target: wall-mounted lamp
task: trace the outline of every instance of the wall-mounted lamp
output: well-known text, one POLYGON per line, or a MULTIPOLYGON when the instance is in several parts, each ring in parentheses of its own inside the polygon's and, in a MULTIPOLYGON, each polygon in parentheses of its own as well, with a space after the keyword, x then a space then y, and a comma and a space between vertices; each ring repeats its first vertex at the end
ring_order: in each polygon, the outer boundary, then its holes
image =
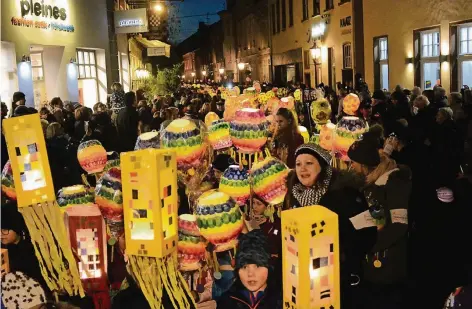
POLYGON ((191 72, 191 76, 194 77, 195 77, 195 72, 191 72))
POLYGON ((316 41, 313 46, 312 46, 310 50, 311 56, 314 61, 315 64, 320 64, 321 62, 321 48, 317 46, 316 41))
POLYGON ((206 76, 207 75, 207 71, 205 70, 202 71, 203 76, 206 76))
POLYGON ((448 60, 448 55, 440 55, 439 59, 440 57, 440 60, 441 64, 443 62, 447 62, 448 60))
POLYGON ((238 62, 238 68, 239 70, 243 70, 245 67, 245 63, 240 62, 239 64, 238 62))
POLYGON ((405 59, 405 64, 412 64, 413 62, 413 57, 409 57, 405 59))
POLYGON ((225 69, 224 68, 220 68, 219 71, 220 74, 224 74, 225 69))

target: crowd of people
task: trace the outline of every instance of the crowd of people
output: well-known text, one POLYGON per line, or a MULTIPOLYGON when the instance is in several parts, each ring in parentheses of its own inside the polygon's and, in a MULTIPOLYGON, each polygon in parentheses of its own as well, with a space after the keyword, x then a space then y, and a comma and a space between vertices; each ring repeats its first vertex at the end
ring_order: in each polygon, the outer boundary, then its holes
MULTIPOLYGON (((336 90, 320 85, 333 111, 329 120, 335 124, 344 116, 343 101, 349 92, 356 93, 361 101, 356 115, 367 123, 371 129, 351 145, 348 152, 349 169, 341 170, 331 166, 331 154, 314 142, 306 143, 298 127, 303 124, 315 141, 318 128, 310 113, 309 103, 295 102, 295 111, 280 107, 274 117, 267 145, 271 155, 281 160, 291 169, 287 179, 287 192, 281 211, 321 204, 338 215, 341 257, 341 308, 466 308, 471 305, 472 256, 467 244, 472 233, 468 221, 471 216, 472 188, 470 180, 472 153, 472 91, 468 89, 449 94, 439 85, 430 90, 396 88, 390 93, 379 89, 371 93, 364 84, 352 90, 340 85, 336 90), (372 220, 362 219, 367 210, 372 220)), ((2 102, 1 119, 38 113, 41 119, 55 190, 81 183, 83 171, 77 159, 77 150, 81 142, 97 139, 109 153, 134 151, 139 136, 143 133, 162 130, 172 121, 180 118, 204 122, 207 114, 213 112, 223 119, 226 102, 215 84, 213 96, 199 88, 182 86, 171 95, 153 97, 140 90, 125 93, 121 85, 114 82, 109 102, 95 104, 92 109, 56 98, 38 110, 25 105, 25 95, 17 91, 13 96, 11 111, 2 102)), ((218 254, 219 272, 216 276, 208 266, 203 269, 195 287, 190 286, 197 308, 285 308, 282 298, 282 253, 281 222, 278 213, 268 215, 268 204, 255 195, 251 201, 252 209, 239 240, 237 254, 233 257, 225 253, 218 254)), ((53 297, 45 284, 25 225, 15 203, 2 193, 1 243, 9 250, 11 273, 2 279, 2 290, 13 288, 15 280, 23 280, 23 286, 42 286, 41 292, 35 293, 22 291, 21 297, 32 301, 14 308, 46 308, 53 297)), ((109 252, 108 277, 113 294, 112 308, 149 308, 137 282, 126 271, 126 246, 123 235, 109 252)), ((216 188, 223 172, 236 161, 228 154, 220 153, 215 156, 207 174, 212 187, 216 188)), ((89 301, 63 297, 68 304, 56 302, 56 306, 76 306, 82 308, 94 308, 89 301)), ((179 215, 191 212, 183 184, 179 192, 179 215)), ((3 169, 9 159, 5 139, 2 131, 1 160, 3 169)), ((15 297, 9 292, 2 295, 2 305, 8 308, 15 297)), ((287 95, 292 95, 295 90, 305 86, 289 86, 287 95)), ((272 90, 272 85, 264 84, 261 91, 272 90)))

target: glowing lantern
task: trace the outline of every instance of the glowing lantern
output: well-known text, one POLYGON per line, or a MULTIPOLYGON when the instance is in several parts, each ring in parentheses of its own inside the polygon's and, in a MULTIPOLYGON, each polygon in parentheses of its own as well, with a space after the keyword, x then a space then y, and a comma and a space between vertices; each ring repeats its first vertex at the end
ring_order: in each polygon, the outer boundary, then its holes
POLYGON ((70 295, 79 295, 83 297, 84 293, 77 267, 69 245, 67 241, 67 235, 61 213, 56 203, 52 179, 43 132, 38 114, 10 118, 3 120, 3 127, 6 140, 17 197, 17 203, 19 210, 22 214, 31 237, 31 241, 35 249, 35 254, 38 259, 44 280, 50 290, 63 290, 70 295), (51 277, 47 274, 56 274, 51 277))
POLYGON ((116 167, 112 167, 99 179, 95 188, 95 203, 99 208, 108 227, 112 238, 108 241, 112 246, 124 232, 123 213, 123 199, 122 190, 121 171, 120 166, 116 167))
POLYGON ((253 86, 257 93, 260 93, 261 91, 261 86, 259 82, 255 82, 254 81, 253 86))
POLYGON ((196 217, 197 215, 197 224, 203 237, 216 246, 215 251, 219 252, 228 250, 237 246, 237 238, 243 227, 243 216, 237 204, 228 194, 214 190, 210 190, 201 195, 197 202, 196 217))
POLYGON ((11 200, 15 200, 17 199, 12 170, 10 161, 8 160, 5 165, 2 172, 1 181, 1 189, 3 193, 4 194, 11 200))
POLYGON ((177 154, 177 158, 176 158, 179 169, 186 169, 198 165, 205 151, 205 147, 203 141, 200 130, 193 121, 184 119, 178 119, 171 122, 164 131, 161 142, 164 149, 174 149, 177 154))
POLYGON ((356 111, 358 110, 360 104, 360 100, 358 96, 357 95, 353 93, 349 93, 343 100, 343 112, 347 114, 352 116, 356 115, 356 111))
POLYGON ((223 120, 218 120, 213 122, 208 131, 209 133, 208 138, 211 145, 214 150, 219 150, 231 147, 232 143, 230 133, 230 124, 223 120))
POLYGON ((294 93, 294 99, 298 102, 300 102, 302 97, 302 93, 300 89, 296 89, 294 93))
POLYGON ((102 145, 98 140, 92 140, 81 143, 78 147, 77 156, 79 163, 81 166, 87 173, 92 174, 100 172, 103 170, 107 162, 107 154, 105 149, 102 145))
POLYGON ((237 165, 232 165, 227 168, 221 178, 219 185, 219 191, 223 192, 227 194, 233 198, 239 205, 244 205, 250 196, 251 190, 249 180, 249 175, 247 169, 243 168, 242 169, 237 165))
POLYGON ((335 213, 322 206, 311 206, 283 211, 281 216, 282 222, 282 246, 283 280, 283 300, 287 307, 294 308, 340 308, 340 283, 339 250, 339 235, 338 218, 335 213))
POLYGON ((9 262, 8 249, 1 248, 1 278, 3 278, 3 276, 10 272, 9 262))
POLYGON ((253 178, 253 190, 258 196, 266 202, 272 205, 276 205, 282 203, 287 192, 286 181, 289 171, 288 167, 281 161, 272 157, 269 157, 264 160, 253 165, 251 169, 251 175, 253 178))
POLYGON ((234 86, 231 91, 233 95, 237 96, 241 94, 240 88, 238 86, 234 86))
POLYGON ((65 211, 67 208, 80 205, 85 206, 94 206, 94 197, 93 193, 89 192, 83 185, 73 185, 75 186, 65 187, 59 190, 57 200, 58 205, 61 207, 61 210, 65 211))
POLYGON ((152 309, 162 308, 162 297, 165 290, 175 308, 189 309, 191 305, 188 301, 191 297, 187 286, 178 271, 177 258, 178 229, 177 212, 177 164, 175 150, 161 149, 146 149, 121 154, 121 159, 126 245, 126 250, 129 260, 130 272, 137 278, 137 282, 152 309))
POLYGON ((310 136, 308 131, 306 127, 302 126, 298 126, 299 131, 301 134, 304 140, 304 143, 308 143, 310 139, 310 136))
POLYGON ((322 125, 320 129, 319 141, 319 145, 324 149, 330 151, 333 149, 333 145, 335 137, 334 134, 336 127, 333 123, 330 122, 325 125, 322 125))
POLYGON ((362 134, 368 131, 368 124, 363 120, 357 117, 351 116, 345 116, 337 123, 335 131, 335 135, 334 146, 336 150, 341 154, 341 160, 345 161, 349 161, 347 154, 349 148, 355 141, 359 139, 362 134))
POLYGON ((280 100, 278 97, 272 96, 274 97, 270 97, 267 101, 266 107, 267 111, 275 115, 274 110, 277 109, 280 104, 280 100))
POLYGON ((77 264, 82 282, 86 292, 92 294, 95 305, 107 307, 103 302, 106 301, 109 308, 108 282, 106 274, 107 269, 106 246, 106 235, 102 217, 100 211, 96 205, 91 206, 78 206, 68 207, 65 212, 65 221, 69 235, 70 244, 78 259, 77 264))
POLYGON ((219 116, 215 113, 213 112, 209 112, 205 117, 205 123, 207 127, 210 127, 213 122, 217 120, 219 120, 219 116))
POLYGON ((240 152, 247 153, 253 153, 259 151, 265 144, 267 140, 267 129, 268 125, 264 114, 260 109, 244 108, 236 112, 236 117, 231 123, 231 128, 230 132, 233 144, 240 152))
POLYGON ((199 231, 196 221, 197 220, 195 215, 187 214, 179 215, 179 232, 178 251, 179 269, 182 271, 193 271, 201 268, 201 261, 205 258, 206 248, 206 244, 199 231))
POLYGON ((153 131, 144 133, 139 136, 136 142, 134 150, 137 150, 151 148, 159 149, 160 145, 159 134, 158 132, 153 130, 153 131))
POLYGON ((324 98, 320 98, 311 103, 311 114, 312 118, 316 124, 322 125, 326 124, 329 120, 331 116, 331 106, 329 102, 324 98))
POLYGON ((237 96, 230 96, 226 98, 225 103, 224 120, 228 121, 232 121, 234 119, 236 112, 240 107, 239 100, 241 99, 237 96))

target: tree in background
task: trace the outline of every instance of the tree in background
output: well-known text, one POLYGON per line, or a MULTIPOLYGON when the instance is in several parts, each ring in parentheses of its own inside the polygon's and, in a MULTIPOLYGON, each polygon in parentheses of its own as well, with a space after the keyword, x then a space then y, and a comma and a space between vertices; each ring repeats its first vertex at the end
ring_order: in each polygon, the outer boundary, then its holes
POLYGON ((151 76, 143 80, 142 86, 140 88, 144 90, 149 100, 155 95, 165 95, 174 93, 178 88, 180 84, 181 69, 182 63, 173 65, 171 68, 159 69, 158 67, 156 76, 151 76))

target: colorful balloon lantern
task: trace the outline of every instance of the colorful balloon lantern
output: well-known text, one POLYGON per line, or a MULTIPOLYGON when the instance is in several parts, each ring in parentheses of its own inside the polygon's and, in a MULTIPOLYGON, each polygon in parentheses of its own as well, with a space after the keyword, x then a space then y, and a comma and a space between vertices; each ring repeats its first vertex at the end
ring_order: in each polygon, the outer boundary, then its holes
POLYGON ((135 145, 134 151, 135 150, 145 149, 152 148, 159 149, 160 145, 159 137, 159 133, 157 131, 153 130, 153 131, 144 133, 139 136, 135 145))
POLYGON ((200 130, 193 121, 184 119, 178 119, 172 121, 166 128, 161 138, 162 146, 164 148, 176 149, 178 169, 182 168, 187 169, 198 165, 205 151, 205 147, 200 130))
POLYGON ((243 227, 243 215, 240 210, 239 206, 228 194, 215 190, 210 190, 201 195, 197 202, 196 217, 197 215, 197 224, 203 237, 216 246, 215 251, 219 252, 228 250, 237 246, 237 238, 243 227))
POLYGON ((1 179, 1 189, 3 193, 4 194, 11 200, 15 200, 17 199, 15 187, 14 182, 10 160, 8 160, 3 169, 1 179))
POLYGON ((217 120, 219 120, 219 116, 214 112, 209 112, 205 117, 205 123, 207 127, 210 127, 213 122, 217 120))
POLYGON ((320 130, 319 141, 319 145, 324 149, 330 151, 333 149, 333 145, 335 137, 335 132, 336 126, 332 123, 330 122, 326 124, 321 126, 320 130))
POLYGON ((360 100, 358 96, 357 95, 353 93, 349 93, 343 100, 343 112, 347 114, 352 116, 356 115, 356 111, 358 110, 360 104, 360 100))
POLYGON ((232 165, 227 169, 225 170, 223 175, 221 178, 219 186, 219 190, 227 194, 233 198, 239 205, 244 205, 250 196, 251 190, 249 180, 249 175, 247 169, 243 168, 242 169, 237 165, 232 165))
POLYGON ((198 229, 196 216, 189 214, 183 214, 179 216, 178 232, 179 238, 177 248, 178 253, 179 269, 182 271, 194 271, 201 268, 201 261, 205 258, 206 248, 206 244, 198 229))
POLYGON ((316 124, 323 125, 327 123, 331 116, 331 106, 329 102, 324 98, 320 98, 311 103, 311 114, 312 118, 316 124))
POLYGON ((65 187, 59 190, 57 197, 57 202, 63 211, 64 211, 68 208, 75 206, 94 206, 94 195, 85 188, 84 185, 75 185, 73 186, 65 187))
POLYGON ((232 143, 230 133, 230 124, 223 120, 217 120, 212 123, 208 130, 209 135, 208 136, 209 141, 211 145, 214 150, 219 150, 231 147, 232 143))
POLYGON ((79 145, 77 153, 77 157, 80 165, 87 173, 92 174, 100 172, 103 170, 107 162, 107 154, 105 149, 102 145, 98 140, 91 140, 89 141, 83 142, 79 145))
POLYGON ((236 117, 231 123, 231 128, 230 133, 233 144, 240 152, 247 153, 253 153, 259 151, 265 144, 267 140, 267 134, 268 124, 264 114, 260 109, 244 108, 236 112, 236 117))
POLYGON ((345 161, 349 161, 347 154, 349 148, 355 141, 359 139, 362 134, 368 131, 369 128, 367 123, 363 120, 357 117, 351 116, 345 116, 337 123, 335 131, 335 135, 334 146, 336 150, 341 154, 341 160, 345 161))
POLYGON ((243 93, 251 95, 256 95, 256 88, 254 87, 248 87, 250 88, 246 88, 243 93))
POLYGON ((121 170, 119 166, 111 168, 99 179, 95 188, 95 202, 98 206, 106 223, 109 227, 110 233, 113 239, 112 242, 117 240, 124 230, 123 221, 123 200, 122 189, 121 170))
POLYGON ((308 131, 306 127, 302 126, 298 126, 299 131, 301 134, 304 140, 304 143, 308 143, 310 139, 310 136, 308 131))
POLYGON ((266 202, 272 205, 276 205, 282 203, 287 192, 286 179, 290 169, 281 161, 272 157, 269 157, 264 160, 253 165, 251 169, 251 175, 253 178, 253 190, 258 196, 266 202))

